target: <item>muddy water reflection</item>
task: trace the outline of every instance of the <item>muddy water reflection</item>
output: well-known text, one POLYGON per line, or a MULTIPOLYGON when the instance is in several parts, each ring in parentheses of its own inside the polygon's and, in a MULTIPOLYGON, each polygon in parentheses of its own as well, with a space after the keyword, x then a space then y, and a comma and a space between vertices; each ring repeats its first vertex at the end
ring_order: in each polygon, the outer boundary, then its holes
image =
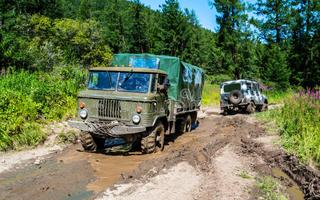
POLYGON ((297 184, 286 174, 279 168, 273 168, 272 171, 273 176, 274 176, 280 179, 285 180, 288 184, 286 190, 286 191, 290 198, 290 200, 304 200, 304 196, 303 192, 302 192, 297 184))
POLYGON ((127 173, 133 170, 138 167, 141 162, 160 156, 158 153, 154 154, 141 155, 140 153, 135 152, 128 155, 109 155, 97 153, 92 153, 73 151, 69 151, 67 154, 60 158, 65 163, 71 163, 77 160, 82 159, 88 161, 92 167, 95 178, 92 182, 87 185, 87 189, 96 193, 102 192, 104 190, 108 187, 113 185, 116 181, 120 179, 123 174, 127 173))

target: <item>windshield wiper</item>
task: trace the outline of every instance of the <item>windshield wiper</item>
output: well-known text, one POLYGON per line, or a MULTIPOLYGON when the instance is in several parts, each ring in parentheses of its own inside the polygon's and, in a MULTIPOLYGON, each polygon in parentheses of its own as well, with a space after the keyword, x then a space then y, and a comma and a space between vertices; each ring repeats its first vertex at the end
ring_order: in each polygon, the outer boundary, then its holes
POLYGON ((130 72, 130 74, 126 76, 124 80, 121 84, 122 85, 126 83, 130 78, 133 74, 133 72, 130 72))

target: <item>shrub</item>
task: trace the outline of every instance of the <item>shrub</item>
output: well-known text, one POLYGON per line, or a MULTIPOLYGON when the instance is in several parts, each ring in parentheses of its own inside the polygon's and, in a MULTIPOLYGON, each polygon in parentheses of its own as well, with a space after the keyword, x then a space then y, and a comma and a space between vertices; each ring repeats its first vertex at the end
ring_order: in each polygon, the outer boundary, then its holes
POLYGON ((275 110, 264 114, 264 118, 268 120, 274 120, 280 128, 280 132, 283 146, 285 147, 287 151, 296 155, 306 162, 315 162, 319 167, 320 165, 320 101, 315 98, 307 96, 296 96, 286 101, 284 107, 279 110, 275 110))
POLYGON ((60 68, 50 73, 31 73, 22 71, 6 75, 0 78, 0 150, 14 149, 24 145, 36 145, 42 142, 47 137, 39 128, 39 124, 72 116, 75 112, 76 106, 76 98, 78 90, 82 87, 85 79, 85 72, 69 66, 69 67, 60 68))
POLYGON ((205 82, 202 95, 202 104, 206 106, 207 105, 219 105, 220 103, 220 86, 218 85, 213 85, 206 82, 205 82))

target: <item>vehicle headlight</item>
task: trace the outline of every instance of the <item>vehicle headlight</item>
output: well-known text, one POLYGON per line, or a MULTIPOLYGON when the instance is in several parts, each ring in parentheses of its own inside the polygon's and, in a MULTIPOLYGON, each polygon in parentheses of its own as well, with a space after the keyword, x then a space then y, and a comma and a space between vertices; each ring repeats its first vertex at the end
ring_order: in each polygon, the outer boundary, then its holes
POLYGON ((140 122, 141 118, 139 115, 133 115, 132 120, 135 124, 138 124, 140 122))
POLYGON ((88 111, 84 109, 82 109, 81 111, 80 109, 79 115, 82 119, 86 119, 88 115, 88 111))

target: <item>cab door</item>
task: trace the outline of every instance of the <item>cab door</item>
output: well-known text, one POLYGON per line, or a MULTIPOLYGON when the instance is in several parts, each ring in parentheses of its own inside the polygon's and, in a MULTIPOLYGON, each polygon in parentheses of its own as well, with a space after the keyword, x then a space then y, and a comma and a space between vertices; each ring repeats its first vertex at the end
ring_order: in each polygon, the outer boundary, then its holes
POLYGON ((166 75, 162 74, 158 74, 157 77, 157 79, 155 87, 157 106, 157 112, 162 115, 167 115, 169 110, 168 108, 169 104, 168 97, 167 91, 168 93, 168 85, 164 85, 168 83, 166 83, 167 78, 166 75))

